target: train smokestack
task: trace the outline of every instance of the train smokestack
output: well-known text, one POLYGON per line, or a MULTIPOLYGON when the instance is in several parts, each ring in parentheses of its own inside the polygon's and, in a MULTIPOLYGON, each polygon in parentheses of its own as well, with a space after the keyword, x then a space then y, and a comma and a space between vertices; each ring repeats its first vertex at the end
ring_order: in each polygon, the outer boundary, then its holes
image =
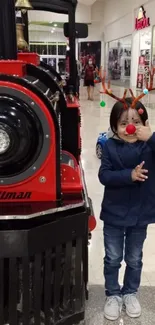
POLYGON ((16 30, 16 26, 15 7, 15 1, 13 0, 0 0, 0 59, 6 59, 4 60, 11 59, 16 60, 17 58, 17 49, 16 30))

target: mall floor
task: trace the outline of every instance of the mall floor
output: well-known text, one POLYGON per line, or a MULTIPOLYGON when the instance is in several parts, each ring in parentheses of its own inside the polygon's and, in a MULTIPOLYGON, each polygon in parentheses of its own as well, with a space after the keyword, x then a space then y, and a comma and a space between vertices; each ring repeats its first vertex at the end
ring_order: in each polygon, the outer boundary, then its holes
MULTIPOLYGON (((103 186, 99 183, 97 175, 100 163, 95 154, 95 150, 96 140, 99 134, 99 132, 106 131, 108 127, 110 110, 114 102, 112 98, 103 97, 106 103, 106 107, 102 108, 100 106, 100 97, 98 89, 97 87, 95 90, 94 102, 87 101, 87 97, 85 88, 81 88, 81 102, 82 124, 83 149, 82 160, 86 178, 89 194, 92 199, 97 222, 97 227, 93 233, 91 242, 89 248, 89 300, 87 304, 85 325, 108 325, 112 324, 117 325, 155 325, 155 225, 150 225, 148 231, 148 236, 144 248, 144 264, 140 290, 139 295, 140 302, 142 306, 142 316, 137 319, 130 319, 123 311, 120 319, 115 322, 111 322, 104 319, 103 312, 103 307, 105 299, 104 292, 103 263, 104 252, 102 228, 103 228, 103 224, 99 219, 100 206, 104 190, 103 186)), ((155 94, 149 96, 144 100, 148 109, 151 127, 155 130, 155 104, 155 94)), ((113 85, 112 89, 115 89, 115 94, 120 96, 124 89, 113 85)), ((124 267, 123 265, 120 272, 120 282, 122 282, 124 267)))

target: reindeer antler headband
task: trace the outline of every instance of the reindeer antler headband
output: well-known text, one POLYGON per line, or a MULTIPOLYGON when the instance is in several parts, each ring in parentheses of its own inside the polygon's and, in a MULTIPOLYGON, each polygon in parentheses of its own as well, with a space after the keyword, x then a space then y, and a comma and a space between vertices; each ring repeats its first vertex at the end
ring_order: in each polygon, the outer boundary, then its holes
MULTIPOLYGON (((121 98, 118 97, 113 94, 111 89, 110 88, 110 80, 108 81, 108 85, 106 85, 105 78, 106 80, 106 75, 105 70, 102 74, 102 68, 100 69, 99 76, 101 80, 103 89, 104 90, 100 92, 106 94, 115 99, 118 101, 123 103, 125 109, 129 107, 128 106, 125 99, 126 99, 127 92, 129 91, 133 100, 132 104, 131 105, 132 108, 135 108, 136 103, 151 91, 154 90, 155 90, 155 87, 153 87, 153 83, 155 71, 155 69, 153 66, 149 72, 150 77, 150 81, 148 85, 148 80, 146 80, 146 87, 141 94, 137 97, 135 97, 132 90, 130 89, 125 89, 124 92, 123 97, 121 98)), ((139 109, 139 114, 142 114, 144 110, 140 109, 139 109)))

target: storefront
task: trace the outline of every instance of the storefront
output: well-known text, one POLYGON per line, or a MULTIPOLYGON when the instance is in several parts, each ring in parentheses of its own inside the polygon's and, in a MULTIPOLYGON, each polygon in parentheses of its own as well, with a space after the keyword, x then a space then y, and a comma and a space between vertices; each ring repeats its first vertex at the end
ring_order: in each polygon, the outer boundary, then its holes
POLYGON ((129 86, 130 82, 131 61, 131 53, 132 35, 121 38, 107 43, 106 50, 106 69, 108 78, 110 78, 111 82, 111 83, 122 86, 129 86))
POLYGON ((104 33, 105 44, 104 59, 107 76, 111 79, 111 83, 121 86, 142 89, 145 87, 145 79, 149 77, 149 70, 152 63, 155 67, 155 17, 154 12, 155 4, 155 0, 146 1, 144 0, 144 6, 138 7, 122 16, 118 19, 105 26, 104 33))
POLYGON ((148 16, 146 11, 144 7, 142 5, 135 13, 135 29, 132 40, 132 81, 131 79, 132 86, 136 87, 138 89, 142 89, 146 87, 146 81, 149 80, 149 70, 151 66, 152 58, 152 34, 153 36, 150 17, 148 16))

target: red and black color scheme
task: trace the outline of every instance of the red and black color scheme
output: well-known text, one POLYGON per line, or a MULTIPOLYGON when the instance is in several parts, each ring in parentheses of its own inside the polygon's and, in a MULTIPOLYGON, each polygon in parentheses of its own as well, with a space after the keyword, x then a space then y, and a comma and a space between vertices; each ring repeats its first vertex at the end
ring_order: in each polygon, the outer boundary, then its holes
MULTIPOLYGON (((62 90, 58 84, 53 79, 51 73, 39 66, 39 56, 32 53, 20 53, 17 60, 0 60, 0 129, 1 147, 3 151, 0 157, 0 202, 5 204, 11 201, 24 203, 31 202, 32 213, 36 213, 39 206, 39 213, 43 206, 47 207, 48 209, 58 207, 64 202, 71 200, 78 202, 84 201, 82 177, 80 162, 81 147, 80 132, 80 117, 79 104, 77 98, 70 99, 70 94, 65 98, 62 90), (67 131, 68 122, 65 126, 66 117, 73 122, 74 130, 71 126, 67 131), (75 141, 70 141, 71 135, 75 141)), ((89 224, 90 232, 92 229, 92 224, 89 224)))
POLYGON ((41 62, 38 55, 31 53, 17 53, 16 27, 15 16, 15 0, 0 0, 0 6, 0 244, 3 248, 0 252, 0 324, 22 325, 69 325, 76 324, 84 319, 85 301, 88 296, 88 243, 91 232, 96 226, 91 200, 88 195, 83 170, 81 165, 80 110, 80 105, 76 97, 75 29, 75 19, 76 1, 50 0, 37 0, 31 1, 33 9, 69 14, 69 29, 70 57, 69 64, 71 73, 64 91, 62 78, 48 66, 41 62))

